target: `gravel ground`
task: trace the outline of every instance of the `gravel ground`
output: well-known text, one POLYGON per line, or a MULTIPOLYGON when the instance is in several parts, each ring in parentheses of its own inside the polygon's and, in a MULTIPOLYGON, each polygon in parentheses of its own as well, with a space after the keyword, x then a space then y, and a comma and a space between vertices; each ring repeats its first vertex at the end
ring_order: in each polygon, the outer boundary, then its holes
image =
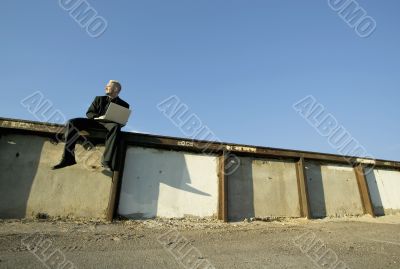
POLYGON ((112 223, 106 223, 91 221, 58 220, 36 220, 0 221, 0 268, 178 268, 396 268, 400 268, 400 215, 382 217, 374 219, 369 217, 313 220, 297 219, 282 219, 248 220, 232 223, 224 223, 209 219, 160 219, 140 221, 116 221, 112 223))

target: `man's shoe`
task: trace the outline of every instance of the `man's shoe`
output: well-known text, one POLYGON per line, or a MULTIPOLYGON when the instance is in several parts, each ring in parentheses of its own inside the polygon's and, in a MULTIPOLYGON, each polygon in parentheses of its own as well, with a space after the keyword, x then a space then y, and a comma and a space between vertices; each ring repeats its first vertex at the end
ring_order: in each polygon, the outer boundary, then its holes
POLYGON ((106 170, 111 171, 113 171, 111 168, 110 164, 107 162, 101 162, 101 166, 106 170))
POLYGON ((56 170, 59 169, 76 164, 76 161, 73 159, 70 160, 66 159, 62 159, 60 163, 52 167, 52 170, 56 170))

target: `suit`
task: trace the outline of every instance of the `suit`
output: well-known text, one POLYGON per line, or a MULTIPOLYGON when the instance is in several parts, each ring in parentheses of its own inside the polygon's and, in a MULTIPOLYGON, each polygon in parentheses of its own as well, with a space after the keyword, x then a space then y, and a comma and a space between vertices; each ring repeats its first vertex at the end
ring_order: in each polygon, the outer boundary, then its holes
POLYGON ((79 131, 93 128, 98 129, 103 129, 108 131, 105 141, 105 149, 103 154, 102 163, 111 168, 111 170, 115 170, 116 162, 117 142, 119 138, 122 125, 114 122, 103 122, 93 119, 102 116, 106 113, 108 107, 111 102, 115 103, 124 107, 129 108, 129 104, 120 98, 118 97, 112 99, 108 96, 96 96, 86 113, 87 118, 75 118, 68 121, 65 136, 65 145, 63 159, 75 159, 75 146, 79 135, 79 131))
MULTIPOLYGON (((92 119, 103 115, 106 113, 108 106, 110 102, 110 98, 107 96, 96 96, 94 100, 86 113, 87 117, 87 118, 92 119)), ((124 107, 129 108, 129 104, 117 96, 116 98, 112 99, 111 102, 120 105, 124 107)))

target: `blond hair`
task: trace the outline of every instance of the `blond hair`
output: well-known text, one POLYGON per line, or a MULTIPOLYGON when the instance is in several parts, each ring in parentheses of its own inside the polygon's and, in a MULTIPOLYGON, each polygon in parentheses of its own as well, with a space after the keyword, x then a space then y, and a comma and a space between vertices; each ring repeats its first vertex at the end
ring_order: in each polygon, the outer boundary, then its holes
POLYGON ((115 80, 110 80, 109 83, 111 83, 117 86, 118 91, 121 91, 122 87, 119 81, 115 80))

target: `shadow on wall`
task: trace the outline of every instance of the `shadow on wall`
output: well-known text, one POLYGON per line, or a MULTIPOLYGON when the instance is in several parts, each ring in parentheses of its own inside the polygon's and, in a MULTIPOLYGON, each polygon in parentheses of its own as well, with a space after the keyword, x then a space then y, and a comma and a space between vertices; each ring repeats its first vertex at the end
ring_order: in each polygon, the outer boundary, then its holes
MULTIPOLYGON (((50 143, 54 144, 54 137, 42 137, 31 133, 25 134, 16 134, 1 129, 0 144, 0 219, 17 219, 34 217, 40 213, 61 215, 66 212, 66 214, 77 214, 100 217, 101 214, 92 210, 95 206, 92 207, 83 201, 78 207, 76 201, 82 198, 80 193, 74 190, 79 187, 61 179, 68 177, 69 170, 60 169, 56 172, 49 170, 51 166, 58 163, 62 155, 61 145, 47 147, 50 143), (71 194, 76 196, 70 200, 71 194)), ((76 165, 78 175, 75 178, 73 174, 69 175, 75 179, 86 179, 79 169, 79 165, 76 165)), ((108 183, 105 183, 98 187, 106 187, 108 183)), ((89 171, 89 175, 96 175, 89 171)), ((82 144, 81 139, 77 143, 82 144)))
MULTIPOLYGON (((322 164, 310 161, 306 163, 306 168, 309 199, 311 215, 314 218, 323 218, 329 216, 339 217, 344 216, 355 216, 364 214, 364 208, 357 180, 356 173, 353 167, 349 165, 322 164)), ((382 195, 386 194, 381 192, 377 182, 376 173, 376 169, 366 174, 367 184, 374 209, 374 213, 378 216, 385 215, 385 206, 382 202, 382 195)))
POLYGON ((195 211, 196 207, 208 207, 206 198, 202 200, 206 202, 201 205, 202 198, 212 196, 209 193, 202 191, 208 189, 206 178, 209 170, 198 155, 188 153, 148 148, 131 147, 127 150, 119 200, 118 210, 118 214, 131 219, 150 219, 158 216, 169 217, 183 216, 188 212, 195 211), (192 158, 189 165, 184 156, 192 158), (202 189, 197 188, 199 185, 202 189))
POLYGON ((306 176, 308 189, 309 201, 310 210, 312 218, 323 218, 327 216, 326 202, 321 167, 322 166, 311 163, 306 163, 305 168, 306 166, 306 176))
POLYGON ((228 187, 228 220, 233 221, 237 221, 242 220, 245 218, 250 218, 255 217, 254 198, 254 188, 252 164, 252 158, 241 157, 240 160, 240 165, 238 169, 232 174, 227 177, 228 187))
POLYGON ((46 140, 45 138, 20 135, 5 134, 3 133, 0 137, 0 172, 0 218, 5 219, 20 219, 26 217, 27 205, 31 189, 38 167, 43 146, 46 140))
POLYGON ((379 190, 376 176, 373 170, 366 175, 368 188, 369 190, 373 205, 374 212, 376 216, 384 216, 385 212, 383 204, 379 190))
POLYGON ((374 210, 374 213, 378 216, 400 214, 400 171, 396 169, 375 168, 373 171, 367 170, 366 176, 369 189, 374 210))
POLYGON ((228 176, 228 219, 234 221, 242 220, 254 217, 259 218, 263 218, 300 217, 300 208, 297 184, 296 165, 294 160, 289 159, 285 160, 268 158, 241 157, 240 168, 231 175, 228 176))

